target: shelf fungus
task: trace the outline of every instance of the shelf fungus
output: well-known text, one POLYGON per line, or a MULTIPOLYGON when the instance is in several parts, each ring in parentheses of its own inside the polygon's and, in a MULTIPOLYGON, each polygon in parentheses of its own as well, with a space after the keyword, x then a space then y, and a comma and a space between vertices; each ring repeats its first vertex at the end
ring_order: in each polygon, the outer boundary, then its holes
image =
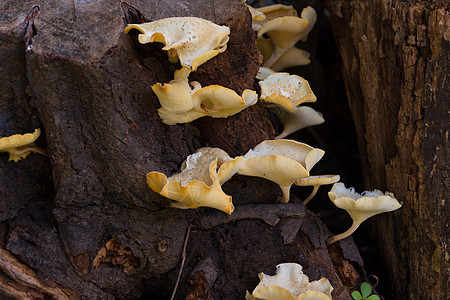
POLYGON ((328 195, 332 202, 338 207, 347 211, 353 220, 352 226, 345 232, 331 237, 327 242, 328 245, 333 244, 335 242, 348 237, 358 228, 360 224, 372 216, 385 212, 393 211, 399 209, 402 205, 397 200, 392 193, 386 192, 384 195, 380 190, 366 191, 361 194, 355 192, 354 188, 349 188, 347 189, 343 183, 335 183, 328 195))
POLYGON ((300 186, 313 186, 313 190, 309 196, 303 201, 304 206, 305 205, 314 197, 318 190, 320 186, 325 185, 333 184, 339 181, 341 176, 337 175, 320 175, 318 176, 312 176, 300 179, 295 182, 295 185, 300 186))
POLYGON ((155 42, 160 42, 165 45, 162 49, 168 51, 169 61, 173 63, 180 61, 181 65, 188 67, 194 71, 202 64, 220 53, 226 50, 229 38, 230 30, 227 26, 220 26, 204 19, 193 17, 175 17, 158 20, 153 22, 138 24, 130 24, 125 29, 126 34, 132 29, 137 29, 140 33, 138 37, 139 42, 143 44, 155 42))
POLYGON ((247 290, 246 295, 246 300, 330 300, 332 299, 331 295, 333 288, 328 279, 324 277, 316 281, 309 282, 309 278, 303 273, 301 265, 294 263, 286 263, 277 265, 276 275, 272 276, 261 273, 258 275, 260 282, 251 295, 247 290))
POLYGON ((162 173, 154 171, 146 175, 147 182, 151 189, 163 196, 175 201, 171 206, 177 208, 183 209, 203 207, 209 207, 221 210, 226 213, 231 214, 234 209, 231 196, 226 195, 220 186, 224 183, 236 173, 244 161, 244 157, 237 157, 233 159, 223 150, 216 148, 201 148, 195 153, 191 155, 183 162, 181 172, 168 178, 162 173))
POLYGON ((278 5, 274 5, 256 9, 258 12, 263 14, 265 18, 253 18, 252 27, 257 33, 257 45, 263 56, 263 66, 267 67, 271 67, 275 70, 280 70, 284 68, 308 64, 310 61, 308 52, 295 48, 295 44, 300 40, 305 41, 317 20, 317 15, 314 9, 309 6, 303 9, 300 17, 297 16, 297 12, 292 6, 278 5))
POLYGON ((310 87, 308 81, 296 75, 291 75, 288 73, 273 73, 263 80, 259 82, 261 89, 261 99, 267 102, 278 104, 286 108, 292 112, 297 105, 308 102, 315 102, 317 99, 310 87))
POLYGON ((37 129, 32 133, 28 133, 21 135, 22 134, 17 134, 7 137, 0 138, 0 152, 9 152, 9 161, 13 160, 15 162, 25 158, 32 152, 39 153, 46 156, 47 155, 45 150, 41 148, 34 145, 34 143, 40 135, 42 130, 37 129))
POLYGON ((160 117, 165 124, 172 125, 179 123, 187 123, 204 116, 209 116, 215 118, 224 118, 238 113, 247 107, 253 105, 258 101, 258 97, 255 91, 245 89, 241 96, 231 89, 218 85, 212 85, 203 87, 196 81, 189 82, 188 78, 190 71, 186 66, 179 70, 175 71, 174 80, 162 85, 159 82, 152 86, 152 90, 154 91, 158 98, 162 107, 158 111, 160 117))
POLYGON ((312 167, 321 159, 324 154, 323 150, 312 147, 306 144, 291 140, 280 139, 278 140, 267 140, 262 142, 253 149, 248 151, 244 156, 245 161, 237 173, 241 175, 260 177, 277 183, 281 188, 283 195, 281 201, 283 203, 288 203, 290 196, 290 188, 293 183, 302 178, 309 177, 309 173, 312 167))

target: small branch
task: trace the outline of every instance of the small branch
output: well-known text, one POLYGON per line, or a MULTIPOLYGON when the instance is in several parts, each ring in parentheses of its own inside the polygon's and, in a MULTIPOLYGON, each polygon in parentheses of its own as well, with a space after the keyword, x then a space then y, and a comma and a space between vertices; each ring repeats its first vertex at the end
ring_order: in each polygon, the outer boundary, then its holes
POLYGON ((214 211, 205 214, 200 218, 198 226, 202 229, 208 229, 231 222, 246 219, 258 219, 274 227, 279 221, 281 217, 296 217, 300 218, 305 216, 305 207, 301 204, 291 203, 289 204, 253 204, 237 206, 232 214, 228 215, 214 211))
POLYGON ((56 299, 69 299, 68 295, 64 293, 61 289, 48 286, 40 281, 35 273, 32 269, 21 263, 8 251, 0 248, 0 269, 13 279, 14 281, 23 286, 35 289, 42 293, 51 295, 56 299))
POLYGON ((175 286, 171 297, 171 300, 173 300, 175 296, 179 283, 182 273, 185 261, 186 255, 186 250, 190 233, 191 226, 189 224, 187 231, 183 248, 182 255, 182 259, 180 269, 175 286))

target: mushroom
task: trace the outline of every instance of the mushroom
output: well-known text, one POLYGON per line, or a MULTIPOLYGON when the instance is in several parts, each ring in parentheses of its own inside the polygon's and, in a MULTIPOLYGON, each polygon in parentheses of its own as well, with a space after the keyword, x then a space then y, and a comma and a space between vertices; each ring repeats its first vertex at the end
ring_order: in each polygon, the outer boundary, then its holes
POLYGON ((241 175, 261 177, 272 181, 280 185, 283 195, 281 201, 283 203, 288 203, 290 195, 290 188, 292 184, 300 178, 304 178, 309 176, 309 172, 314 165, 321 159, 324 154, 323 150, 314 148, 306 144, 291 140, 280 139, 278 140, 266 140, 256 146, 253 150, 250 150, 244 155, 245 161, 237 173, 241 175))
POLYGON ((322 114, 307 106, 298 107, 294 107, 292 112, 281 105, 274 105, 267 107, 271 110, 279 117, 283 125, 283 131, 274 139, 281 139, 301 129, 312 126, 321 124, 325 122, 322 116, 322 114))
POLYGON ((230 30, 227 26, 220 26, 204 19, 193 17, 174 17, 158 20, 153 22, 138 24, 132 24, 127 26, 124 31, 127 33, 132 29, 137 29, 140 33, 138 37, 140 43, 145 44, 151 42, 160 42, 166 45, 162 49, 168 51, 169 62, 175 63, 179 60, 182 66, 186 66, 195 71, 202 64, 220 53, 225 52, 229 38, 230 30))
POLYGON ((162 85, 159 82, 152 86, 152 90, 154 91, 158 98, 162 107, 157 111, 165 124, 172 125, 179 123, 186 123, 207 115, 216 118, 224 118, 238 113, 247 107, 253 105, 257 102, 258 97, 255 91, 245 90, 240 97, 234 90, 217 85, 213 85, 201 87, 200 83, 194 81, 189 83, 188 78, 190 71, 186 66, 179 70, 175 71, 174 80, 162 85))
POLYGON ((25 158, 32 152, 35 152, 47 156, 47 154, 45 150, 41 148, 34 145, 35 140, 39 137, 41 133, 41 129, 37 129, 32 133, 20 134, 16 134, 8 137, 4 137, 0 139, 0 152, 9 152, 9 161, 13 160, 15 162, 25 158))
POLYGON ((261 281, 251 294, 247 291, 246 296, 246 300, 273 300, 277 299, 290 300, 331 300, 331 293, 333 288, 328 279, 323 277, 317 281, 309 282, 309 278, 303 273, 301 265, 294 263, 285 263, 277 265, 276 275, 270 276, 263 273, 257 274, 261 281))
POLYGON ((309 102, 316 102, 316 97, 310 87, 308 81, 296 75, 291 75, 288 73, 273 73, 263 80, 259 82, 261 89, 261 99, 273 103, 283 106, 291 111, 297 106, 302 103, 309 102))
POLYGON ((302 11, 301 18, 297 17, 296 12, 295 15, 286 13, 286 14, 281 13, 280 16, 269 16, 263 12, 266 16, 266 18, 263 22, 257 33, 257 39, 264 39, 263 35, 266 34, 273 45, 273 51, 270 57, 266 58, 262 66, 270 67, 284 54, 300 40, 305 40, 315 23, 317 18, 315 10, 311 7, 307 7, 302 11))
POLYGON ((312 176, 300 179, 295 182, 295 185, 300 186, 313 186, 313 190, 309 196, 303 201, 304 206, 305 205, 314 197, 318 190, 320 186, 325 185, 333 184, 339 181, 341 176, 337 175, 320 175, 318 176, 312 176))
POLYGON ((330 245, 337 241, 348 237, 357 229, 362 222, 375 215, 380 213, 393 211, 399 209, 402 205, 397 200, 392 193, 386 192, 384 195, 380 190, 366 191, 361 194, 355 192, 354 188, 346 189, 344 183, 335 183, 328 195, 332 202, 338 207, 347 211, 353 220, 352 226, 345 232, 334 236, 327 240, 327 244, 330 245))
POLYGON ((290 6, 279 4, 276 4, 253 9, 255 12, 250 11, 252 14, 252 27, 254 31, 258 31, 264 23, 270 20, 281 17, 288 16, 293 16, 298 17, 297 12, 295 8, 291 5, 290 6), (257 13, 264 17, 256 17, 257 13))
POLYGON ((178 203, 172 203, 171 207, 185 209, 189 208, 208 207, 215 208, 231 215, 234 209, 231 196, 226 195, 220 186, 235 174, 244 161, 244 157, 237 157, 233 159, 223 150, 216 148, 201 148, 195 153, 187 157, 182 166, 181 172, 168 178, 162 173, 154 171, 146 175, 147 182, 151 189, 161 195, 177 202, 178 203))

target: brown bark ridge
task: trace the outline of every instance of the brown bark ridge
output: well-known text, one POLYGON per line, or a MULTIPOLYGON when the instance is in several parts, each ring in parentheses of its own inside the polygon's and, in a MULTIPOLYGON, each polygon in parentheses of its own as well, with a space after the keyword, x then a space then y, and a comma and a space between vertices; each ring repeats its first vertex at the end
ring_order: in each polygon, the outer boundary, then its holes
POLYGON ((225 187, 235 199, 236 213, 230 217, 209 209, 185 210, 167 209, 168 200, 149 190, 144 175, 150 171, 159 171, 171 175, 177 172, 182 161, 198 147, 207 145, 221 147, 231 155, 242 154, 263 140, 273 138, 274 132, 262 108, 256 106, 228 119, 208 120, 173 126, 164 125, 157 114, 158 102, 150 87, 157 82, 168 82, 177 66, 169 63, 165 52, 157 45, 139 45, 134 34, 127 36, 122 32, 127 23, 136 23, 174 16, 198 16, 231 27, 228 50, 201 66, 194 77, 203 84, 220 84, 238 91, 254 87, 254 78, 261 61, 255 42, 249 13, 241 1, 95 1, 11 1, 2 1, 0 20, 0 99, 2 135, 29 132, 40 126, 44 133, 37 143, 46 148, 50 157, 34 155, 17 163, 9 163, 3 152, 0 158, 0 181, 8 184, 0 186, 0 292, 19 299, 136 299, 142 294, 170 297, 179 269, 179 261, 185 239, 190 238, 176 300, 191 295, 191 290, 215 295, 215 299, 237 299, 256 286, 258 272, 270 273, 279 262, 301 262, 311 279, 328 277, 335 288, 335 299, 348 299, 347 287, 353 288, 360 283, 364 274, 362 261, 351 240, 329 249, 323 243, 330 234, 318 218, 307 214, 301 204, 275 205, 275 200, 280 193, 278 187, 261 179, 233 178, 225 187), (345 274, 335 269, 342 264, 349 266, 345 274), (185 236, 188 226, 191 233, 185 236))
POLYGON ((380 254, 388 272, 393 298, 403 300, 406 294, 411 299, 448 299, 449 251, 448 169, 449 82, 450 20, 448 1, 396 1, 379 0, 375 1, 326 1, 331 14, 331 23, 342 59, 342 69, 349 101, 357 132, 367 188, 376 188, 392 191, 404 206, 392 214, 380 215, 373 219, 378 238, 380 254))

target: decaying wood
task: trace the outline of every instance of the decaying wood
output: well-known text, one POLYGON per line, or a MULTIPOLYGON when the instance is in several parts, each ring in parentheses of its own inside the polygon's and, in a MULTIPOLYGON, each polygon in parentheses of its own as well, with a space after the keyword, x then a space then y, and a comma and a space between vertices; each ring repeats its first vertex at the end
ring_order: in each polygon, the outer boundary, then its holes
POLYGON ((449 258, 449 211, 446 199, 448 194, 448 113, 449 83, 450 21, 448 1, 356 1, 326 1, 331 14, 331 22, 343 63, 343 73, 350 105, 357 130, 366 187, 392 191, 404 206, 394 213, 376 217, 374 222, 378 238, 381 257, 389 276, 392 298, 403 299, 408 295, 409 299, 448 298, 449 258))
POLYGON ((330 235, 318 218, 304 215, 305 211, 301 204, 274 206, 255 205, 274 203, 279 194, 279 187, 261 179, 237 177, 224 184, 224 190, 235 198, 236 214, 225 218, 222 212, 207 209, 187 210, 167 209, 168 200, 151 191, 144 180, 148 171, 159 171, 170 175, 177 172, 185 157, 201 146, 218 146, 233 155, 242 154, 263 140, 274 137, 274 131, 263 109, 257 105, 229 119, 205 119, 189 124, 165 126, 156 114, 160 104, 150 87, 157 82, 168 82, 177 66, 170 63, 159 45, 138 45, 135 35, 126 36, 122 31, 127 23, 148 21, 173 16, 199 16, 231 27, 231 36, 227 51, 201 66, 192 78, 204 84, 220 84, 240 92, 247 88, 254 89, 254 77, 262 60, 256 49, 250 15, 241 1, 130 1, 126 4, 118 1, 73 2, 47 1, 4 2, 0 26, 0 99, 2 135, 29 132, 39 127, 44 131, 38 145, 47 148, 49 157, 34 155, 15 164, 7 162, 7 156, 0 156, 0 180, 9 184, 0 186, 1 250, 9 260, 1 266, 0 289, 12 297, 59 298, 59 291, 72 298, 99 299, 136 299, 142 294, 169 297, 178 272, 186 229, 192 225, 177 300, 190 295, 188 277, 205 267, 200 263, 211 259, 217 268, 208 279, 208 293, 217 299, 237 299, 256 286, 258 272, 272 273, 277 263, 289 261, 301 263, 312 281, 324 276, 333 282, 335 299, 348 299, 348 290, 363 281, 362 260, 345 257, 345 247, 355 247, 352 242, 338 246, 343 252, 333 256, 335 260, 348 262, 351 275, 345 286, 335 267, 324 241, 330 235), (30 273, 40 285, 25 283, 6 270, 18 263, 24 267, 19 275, 30 273), (11 286, 17 286, 17 294, 11 294, 11 286))

